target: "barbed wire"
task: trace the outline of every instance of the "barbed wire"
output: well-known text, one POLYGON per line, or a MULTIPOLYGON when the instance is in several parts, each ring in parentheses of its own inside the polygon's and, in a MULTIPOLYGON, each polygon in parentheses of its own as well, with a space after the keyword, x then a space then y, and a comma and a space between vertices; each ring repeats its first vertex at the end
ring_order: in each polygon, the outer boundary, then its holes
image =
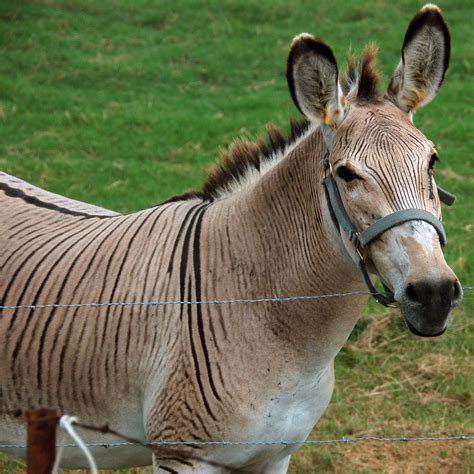
POLYGON ((79 308, 83 307, 98 308, 116 306, 153 306, 176 305, 215 305, 234 304, 257 303, 269 303, 310 300, 316 300, 349 296, 360 296, 371 295, 371 292, 367 292, 357 291, 358 292, 341 293, 337 293, 320 295, 272 297, 229 299, 221 300, 185 301, 173 300, 175 301, 161 301, 117 302, 92 303, 50 304, 25 304, 6 306, 0 306, 0 310, 33 309, 31 310, 53 308, 79 308))
MULTIPOLYGON (((112 429, 106 424, 101 426, 97 426, 83 423, 78 421, 77 417, 65 416, 59 416, 55 414, 52 416, 60 423, 64 418, 68 419, 69 424, 73 424, 86 430, 98 432, 105 434, 111 434, 126 441, 119 443, 111 443, 111 445, 124 446, 135 445, 139 445, 148 449, 153 449, 154 446, 150 443, 139 440, 139 439, 127 436, 112 429)), ((198 461, 220 469, 224 469, 228 472, 238 472, 242 474, 255 474, 250 471, 242 470, 238 470, 226 464, 211 460, 206 459, 196 455, 189 451, 181 449, 172 446, 162 445, 166 450, 160 454, 167 456, 180 459, 183 461, 198 461)), ((63 448, 79 448, 88 452, 88 455, 92 456, 88 449, 91 447, 97 447, 97 443, 86 443, 74 431, 74 435, 80 440, 80 444, 57 444, 55 447, 59 449, 55 464, 57 468, 60 463, 63 448)), ((28 413, 21 409, 16 409, 12 410, 0 410, 0 415, 9 415, 16 418, 23 417, 28 413)), ((0 444, 0 449, 27 449, 28 446, 23 444, 0 444)), ((47 416, 35 418, 35 422, 40 422, 51 419, 51 415, 45 415, 47 416)), ((106 444, 99 444, 100 447, 110 447, 106 444)))
MULTIPOLYGON (((373 436, 348 437, 344 436, 339 439, 305 440, 296 441, 294 440, 250 440, 246 441, 218 440, 201 441, 197 440, 176 441, 168 440, 144 441, 121 433, 113 429, 107 424, 99 426, 75 421, 74 424, 78 427, 86 430, 103 434, 109 434, 123 440, 119 442, 106 442, 84 443, 86 447, 98 447, 107 448, 131 446, 140 446, 148 448, 161 447, 190 446, 214 446, 218 445, 227 446, 270 446, 277 445, 281 446, 300 445, 349 444, 368 442, 389 443, 412 442, 431 442, 474 441, 474 435, 440 436, 401 436, 395 437, 373 436)), ((0 414, 8 414, 17 418, 22 416, 25 412, 20 409, 0 411, 0 414)), ((24 449, 28 446, 24 444, 0 444, 0 449, 24 449)), ((70 443, 68 444, 58 444, 57 448, 74 448, 79 447, 75 444, 70 443)))
MULTIPOLYGON (((366 436, 351 438, 345 436, 339 439, 307 440, 296 441, 286 440, 275 441, 265 440, 235 441, 220 440, 214 441, 174 441, 162 440, 148 442, 129 437, 109 428, 108 425, 98 426, 89 425, 77 422, 77 426, 87 430, 100 432, 104 434, 111 434, 125 441, 118 442, 84 443, 88 447, 97 447, 108 448, 138 445, 149 448, 160 447, 189 446, 213 446, 217 445, 228 446, 268 446, 275 445, 286 446, 293 445, 297 446, 337 444, 350 444, 368 442, 390 443, 411 442, 429 442, 474 441, 474 435, 442 436, 420 436, 416 437, 410 436, 389 437, 377 436, 366 436)), ((131 302, 83 303, 59 304, 9 305, 0 306, 0 310, 63 308, 79 308, 83 307, 96 308, 116 306, 151 306, 174 305, 220 305, 224 304, 269 303, 297 301, 318 300, 342 297, 371 295, 374 293, 357 291, 358 292, 338 293, 320 295, 272 297, 218 300, 192 301, 153 301, 131 302)), ((26 449, 28 445, 22 444, 0 444, 0 449, 26 449)), ((14 417, 22 416, 22 410, 17 410, 0 411, 0 414, 7 414, 14 417)), ((57 448, 77 448, 77 444, 58 444, 57 448)), ((193 461, 192 454, 175 451, 176 454, 185 456, 193 461)), ((474 286, 464 286, 463 291, 474 291, 474 286)), ((200 457, 193 459, 203 461, 200 457)))
MULTIPOLYGON (((214 305, 237 304, 270 303, 282 303, 294 301, 308 301, 355 296, 369 296, 379 294, 366 291, 356 291, 343 293, 339 292, 330 294, 316 295, 288 296, 279 296, 255 298, 245 298, 235 299, 192 301, 181 301, 177 300, 173 301, 146 301, 114 302, 92 303, 56 303, 34 304, 6 305, 0 305, 0 310, 9 310, 28 309, 32 310, 43 309, 72 308, 98 308, 120 306, 120 307, 133 306, 154 306, 177 305, 214 305)), ((469 291, 474 290, 474 286, 465 286, 462 291, 469 291)))
MULTIPOLYGON (((457 436, 444 436, 439 437, 431 436, 421 436, 417 437, 409 436, 392 437, 372 436, 365 436, 353 438, 345 437, 338 439, 306 440, 297 441, 285 440, 272 441, 266 440, 236 441, 228 441, 224 440, 212 441, 168 441, 164 440, 148 442, 133 442, 129 441, 115 442, 107 442, 85 443, 86 447, 110 448, 132 446, 136 445, 151 448, 159 446, 163 447, 184 446, 214 446, 218 445, 227 446, 287 446, 296 445, 300 446, 311 445, 342 444, 352 444, 368 442, 387 443, 426 442, 450 442, 459 441, 470 442, 474 441, 474 435, 461 435, 457 436)), ((26 449, 26 444, 0 444, 0 449, 26 449)), ((58 444, 57 447, 66 448, 77 448, 77 444, 58 444)), ((80 423, 76 426, 84 427, 80 423)), ((115 433, 115 436, 122 437, 115 433)))

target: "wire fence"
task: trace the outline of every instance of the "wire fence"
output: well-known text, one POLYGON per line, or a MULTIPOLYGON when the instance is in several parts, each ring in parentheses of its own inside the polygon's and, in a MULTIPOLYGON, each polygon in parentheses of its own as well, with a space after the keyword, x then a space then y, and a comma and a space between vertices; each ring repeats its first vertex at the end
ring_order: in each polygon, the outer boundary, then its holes
MULTIPOLYGON (((290 446, 321 445, 335 444, 376 443, 395 443, 418 442, 435 442, 474 441, 474 435, 460 435, 458 436, 441 436, 437 437, 427 436, 421 436, 417 437, 411 436, 389 437, 378 436, 344 437, 337 439, 305 440, 299 441, 284 441, 286 440, 272 441, 259 440, 251 441, 227 441, 223 440, 217 441, 168 441, 164 440, 148 442, 133 442, 127 441, 111 443, 104 442, 96 443, 84 443, 85 446, 93 448, 104 448, 106 449, 118 447, 137 446, 142 446, 151 448, 159 446, 165 447, 180 446, 245 446, 290 446)), ((0 444, 0 449, 27 449, 27 444, 0 444)), ((57 444, 57 448, 78 448, 77 444, 70 443, 68 444, 57 444)), ((78 427, 84 427, 79 422, 78 427)))
MULTIPOLYGON (((465 434, 454 436, 402 436, 392 437, 376 436, 344 437, 337 439, 301 440, 213 440, 206 441, 190 440, 177 441, 173 440, 165 440, 145 441, 129 437, 112 429, 107 425, 97 426, 80 423, 76 421, 75 425, 86 430, 109 434, 122 440, 118 442, 110 442, 80 443, 86 448, 117 448, 131 446, 141 446, 152 449, 158 447, 165 448, 211 446, 308 446, 338 444, 373 443, 441 442, 474 442, 474 436, 470 434, 465 434)), ((219 300, 187 301, 138 301, 91 303, 59 303, 0 305, 0 310, 7 311, 13 311, 25 309, 34 310, 64 308, 95 308, 147 306, 184 305, 215 305, 238 304, 285 303, 295 301, 315 301, 336 298, 356 296, 370 296, 374 294, 367 291, 355 291, 357 292, 337 293, 318 295, 286 296, 279 296, 255 298, 240 298, 219 300)), ((0 444, 0 449, 27 449, 27 444, 0 444)), ((19 417, 24 413, 21 409, 0 412, 0 415, 7 414, 14 417, 19 417)), ((77 448, 82 446, 74 443, 57 444, 57 448, 77 448)), ((464 291, 474 291, 474 286, 463 286, 464 291)), ((192 460, 193 456, 185 453, 184 457, 192 460)), ((195 460, 207 461, 194 457, 195 460)))
POLYGON ((199 456, 188 448, 196 448, 202 446, 293 446, 298 447, 311 445, 350 444, 368 442, 389 443, 474 441, 474 436, 469 435, 434 437, 430 436, 410 437, 391 437, 369 436, 326 440, 280 441, 166 441, 162 440, 149 442, 130 437, 110 428, 107 424, 100 426, 81 423, 76 417, 68 415, 60 415, 56 408, 43 408, 23 413, 20 409, 0 413, 17 417, 24 416, 28 423, 28 444, 6 445, 0 445, 0 449, 27 449, 27 456, 28 472, 50 472, 52 465, 52 472, 57 472, 66 448, 75 448, 81 450, 89 465, 92 474, 98 474, 97 463, 90 448, 102 448, 138 446, 153 450, 159 449, 156 456, 166 459, 177 459, 183 462, 195 461, 225 470, 226 472, 253 473, 253 471, 237 469, 233 466, 199 456), (110 434, 124 441, 113 443, 86 443, 72 425, 88 431, 98 432, 102 434, 110 434), (56 444, 56 425, 63 429, 75 442, 70 444, 56 444))
MULTIPOLYGON (((118 302, 69 303, 55 303, 33 304, 5 305, 0 305, 0 310, 13 310, 28 309, 32 310, 47 309, 72 308, 94 308, 146 306, 186 305, 215 305, 238 304, 273 303, 283 303, 299 301, 313 301, 344 297, 359 296, 372 296, 378 294, 368 291, 356 291, 343 293, 341 292, 319 295, 280 296, 253 298, 241 298, 218 300, 218 299, 198 301, 181 301, 177 300, 171 301, 140 301, 118 302)), ((464 286, 462 291, 470 291, 474 290, 474 286, 464 286)))
MULTIPOLYGON (((146 441, 128 436, 113 429, 107 424, 99 426, 80 422, 76 420, 74 423, 77 427, 82 428, 88 431, 111 435, 123 440, 119 442, 106 442, 84 443, 85 446, 95 448, 108 448, 132 446, 142 446, 148 448, 186 446, 192 447, 201 446, 293 446, 368 443, 366 442, 387 443, 426 442, 447 442, 462 441, 466 442, 474 441, 474 435, 467 434, 452 436, 401 436, 395 437, 373 436, 348 437, 344 436, 338 439, 302 440, 244 440, 240 441, 230 440, 212 440, 208 441, 196 440, 184 440, 180 441, 172 440, 164 440, 146 441)), ((0 449, 23 449, 27 448, 27 444, 0 444, 0 449)), ((20 409, 15 410, 0 412, 0 414, 9 414, 17 418, 22 416, 24 412, 20 409)), ((71 443, 67 444, 58 444, 57 448, 75 448, 80 447, 76 444, 71 443)))

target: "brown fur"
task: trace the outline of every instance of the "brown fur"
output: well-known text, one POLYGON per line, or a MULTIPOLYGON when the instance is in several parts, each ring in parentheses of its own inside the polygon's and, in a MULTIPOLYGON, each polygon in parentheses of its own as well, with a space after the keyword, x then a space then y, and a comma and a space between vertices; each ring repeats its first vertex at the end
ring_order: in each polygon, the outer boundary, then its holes
POLYGON ((357 92, 355 96, 358 102, 365 102, 374 103, 379 99, 380 95, 378 88, 380 80, 380 76, 375 66, 377 52, 377 48, 373 45, 369 45, 365 49, 360 60, 353 55, 349 56, 347 68, 343 80, 343 85, 346 95, 351 89, 355 88, 357 92))

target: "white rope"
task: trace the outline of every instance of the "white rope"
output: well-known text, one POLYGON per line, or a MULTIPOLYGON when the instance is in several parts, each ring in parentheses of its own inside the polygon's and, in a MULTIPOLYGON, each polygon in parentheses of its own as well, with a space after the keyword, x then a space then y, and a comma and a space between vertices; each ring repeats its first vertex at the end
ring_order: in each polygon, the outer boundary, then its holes
MULTIPOLYGON (((54 303, 38 304, 0 305, 0 310, 11 310, 26 309, 35 310, 39 309, 70 308, 98 308, 119 306, 123 307, 128 306, 154 306, 177 305, 213 305, 236 304, 269 303, 284 303, 294 301, 312 301, 343 297, 358 296, 370 296, 374 294, 367 291, 353 291, 355 292, 324 294, 320 295, 284 296, 264 297, 252 299, 248 298, 219 300, 189 301, 160 301, 116 302, 92 303, 72 303, 68 304, 54 303)), ((465 286, 462 290, 467 291, 474 290, 474 286, 465 286)))
MULTIPOLYGON (((64 415, 60 418, 59 425, 64 431, 66 431, 76 444, 72 446, 78 447, 82 450, 89 463, 91 474, 98 474, 97 466, 93 457, 88 448, 89 445, 85 444, 78 434, 76 432, 72 426, 73 423, 77 422, 77 417, 66 415, 64 415)), ((59 450, 54 464, 53 471, 56 474, 59 467, 62 455, 63 449, 66 445, 59 445, 59 450)))

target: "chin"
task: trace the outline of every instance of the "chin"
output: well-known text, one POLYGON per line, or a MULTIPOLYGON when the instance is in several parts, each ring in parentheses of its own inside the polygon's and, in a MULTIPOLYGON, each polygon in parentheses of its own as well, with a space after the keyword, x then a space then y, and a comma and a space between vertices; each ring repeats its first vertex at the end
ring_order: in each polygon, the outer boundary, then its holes
POLYGON ((446 332, 447 328, 447 323, 440 331, 438 328, 434 328, 431 330, 425 329, 421 330, 417 328, 411 323, 407 317, 403 317, 406 325, 412 334, 416 335, 416 336, 428 338, 431 337, 436 337, 440 336, 446 332))

